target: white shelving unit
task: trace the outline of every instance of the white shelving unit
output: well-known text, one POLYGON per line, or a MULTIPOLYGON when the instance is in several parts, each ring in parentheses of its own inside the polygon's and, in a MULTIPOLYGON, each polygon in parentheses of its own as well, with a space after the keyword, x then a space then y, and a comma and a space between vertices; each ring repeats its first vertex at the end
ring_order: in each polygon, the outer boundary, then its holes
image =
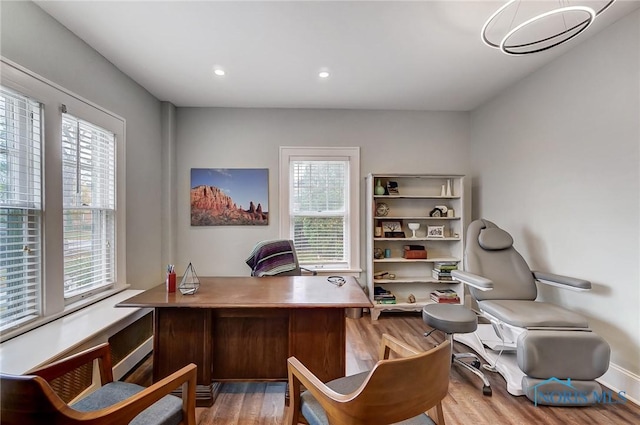
POLYGON ((463 304, 464 288, 462 283, 455 281, 440 281, 432 276, 432 270, 435 263, 456 261, 461 270, 464 247, 464 176, 459 175, 369 174, 366 179, 367 286, 369 295, 374 306, 371 310, 371 319, 376 321, 382 311, 421 311, 423 306, 432 302, 429 295, 433 290, 448 288, 456 290, 463 304), (392 229, 404 232, 404 237, 391 237, 383 232, 382 236, 375 237, 375 228, 391 222, 400 222, 402 229, 392 229), (380 286, 392 292, 396 298, 396 304, 378 304, 374 299, 374 286, 380 286), (403 254, 405 245, 421 245, 427 249, 427 259, 404 259, 403 254), (384 188, 390 180, 398 185, 398 194, 375 194, 375 187, 379 180, 384 188), (447 210, 453 210, 453 216, 434 217, 429 214, 438 206, 445 206, 447 210), (443 237, 427 237, 427 226, 444 226, 443 237), (394 279, 374 279, 374 275, 384 271, 395 275, 394 279), (416 232, 416 238, 411 237, 413 232, 406 226, 410 222, 420 223, 420 227, 416 232), (374 258, 376 249, 383 251, 390 250, 390 258, 374 258), (389 209, 386 215, 376 215, 379 203, 385 203, 389 209), (415 299, 414 303, 408 302, 411 294, 415 299), (446 192, 447 184, 450 188, 450 194, 446 192), (441 194, 444 185, 446 194, 441 194))

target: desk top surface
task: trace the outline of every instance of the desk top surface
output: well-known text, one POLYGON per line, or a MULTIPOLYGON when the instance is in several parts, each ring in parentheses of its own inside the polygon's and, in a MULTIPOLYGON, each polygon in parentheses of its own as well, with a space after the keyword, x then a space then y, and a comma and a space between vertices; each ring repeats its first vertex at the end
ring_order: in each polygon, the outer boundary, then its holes
POLYGON ((372 307, 370 300, 354 277, 345 277, 346 284, 338 286, 328 281, 326 276, 275 276, 271 277, 199 277, 200 287, 194 295, 182 295, 178 289, 175 293, 168 293, 164 283, 117 304, 116 307, 152 307, 156 308, 169 307, 214 308, 327 308, 372 307))

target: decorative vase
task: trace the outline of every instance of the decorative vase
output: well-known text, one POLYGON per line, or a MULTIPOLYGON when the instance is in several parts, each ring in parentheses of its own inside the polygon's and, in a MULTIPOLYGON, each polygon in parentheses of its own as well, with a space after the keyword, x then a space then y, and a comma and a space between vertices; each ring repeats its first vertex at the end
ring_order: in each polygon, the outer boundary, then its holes
POLYGON ((451 180, 447 180, 446 195, 447 196, 449 197, 452 196, 451 180))
POLYGON ((445 189, 445 185, 442 185, 441 188, 440 196, 443 197, 446 195, 445 189))
POLYGON ((385 191, 385 189, 382 185, 381 182, 382 181, 378 179, 375 188, 375 194, 378 195, 384 195, 385 191))

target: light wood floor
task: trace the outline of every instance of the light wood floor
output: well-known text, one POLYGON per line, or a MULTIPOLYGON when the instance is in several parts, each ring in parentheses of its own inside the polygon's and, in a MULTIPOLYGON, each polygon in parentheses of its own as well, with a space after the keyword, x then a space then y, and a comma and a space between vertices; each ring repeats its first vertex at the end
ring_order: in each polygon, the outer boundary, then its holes
MULTIPOLYGON (((616 405, 600 405, 585 407, 560 407, 536 406, 525 397, 514 397, 507 393, 505 383, 499 374, 485 372, 491 384, 493 392, 492 397, 482 396, 482 383, 474 374, 454 366, 451 374, 449 394, 442 403, 447 425, 468 424, 472 425, 551 424, 581 425, 586 424, 640 424, 640 407, 628 402, 616 405)), ((236 383, 224 385, 212 408, 198 408, 196 412, 198 425, 283 425, 285 416, 284 395, 285 383, 236 383)), ((347 375, 369 369, 377 359, 377 349, 382 333, 389 333, 417 347, 428 349, 442 341, 443 335, 435 331, 428 339, 422 335, 428 329, 418 314, 396 314, 382 314, 379 320, 373 323, 367 314, 361 319, 347 319, 347 375)), ((151 381, 152 359, 148 358, 126 380, 147 386, 151 381)), ((469 351, 467 347, 456 343, 455 351, 469 351)))

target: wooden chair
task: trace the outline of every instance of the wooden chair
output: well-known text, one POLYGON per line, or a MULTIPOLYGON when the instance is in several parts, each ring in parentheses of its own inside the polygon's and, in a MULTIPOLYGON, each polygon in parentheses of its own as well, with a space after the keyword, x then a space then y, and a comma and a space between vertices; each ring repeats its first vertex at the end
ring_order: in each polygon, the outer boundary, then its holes
POLYGON ((128 383, 113 381, 113 377, 109 345, 105 343, 34 371, 29 375, 14 375, 0 374, 0 417, 3 424, 96 424, 172 424, 195 425, 195 409, 196 365, 190 364, 147 388, 128 383), (57 395, 48 382, 52 380, 98 359, 102 387, 72 405, 68 405, 57 395), (182 387, 182 399, 168 394, 177 387, 182 387))
POLYGON ((418 425, 425 424, 445 425, 441 402, 447 394, 451 361, 451 342, 447 341, 426 352, 422 352, 384 333, 379 352, 379 360, 371 371, 342 378, 324 384, 294 357, 288 359, 290 402, 287 424, 292 425, 298 424, 301 414, 311 425, 387 425, 407 420, 404 424, 418 425), (401 357, 388 359, 391 351, 396 353, 401 357), (308 390, 301 394, 301 384, 308 390))

